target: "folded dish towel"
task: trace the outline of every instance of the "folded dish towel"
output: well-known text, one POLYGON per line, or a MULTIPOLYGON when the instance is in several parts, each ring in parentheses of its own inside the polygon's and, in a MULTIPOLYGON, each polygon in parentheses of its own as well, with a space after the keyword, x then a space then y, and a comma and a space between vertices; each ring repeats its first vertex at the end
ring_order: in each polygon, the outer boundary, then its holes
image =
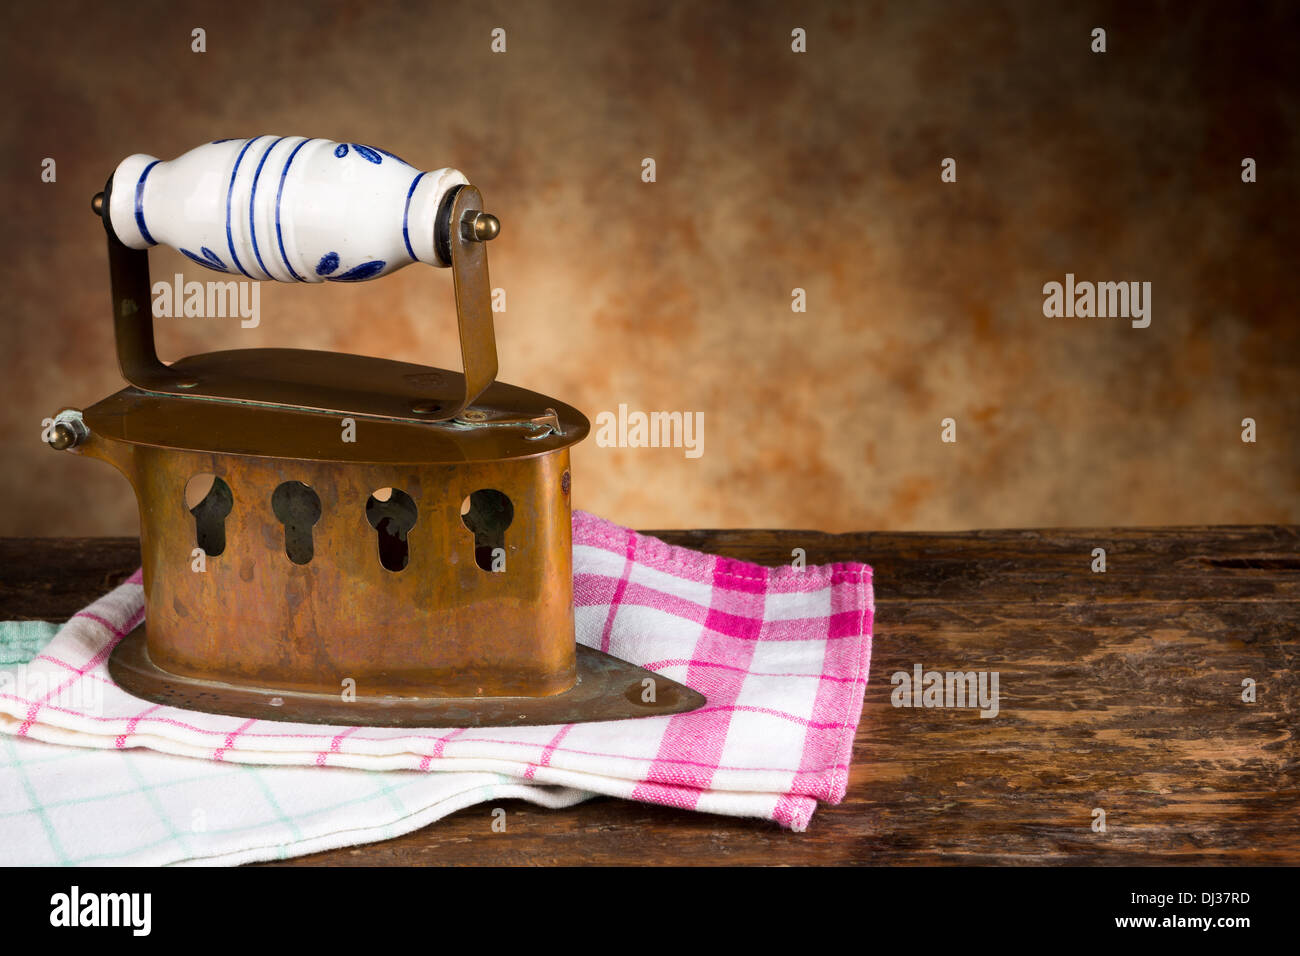
POLYGON ((530 784, 502 774, 381 772, 314 767, 269 767, 193 759, 139 749, 111 750, 61 746, 0 734, 0 866, 63 865, 230 865, 279 859, 392 838, 417 829, 465 807, 484 803, 483 831, 490 832, 497 801, 518 798, 549 808, 569 807, 595 795, 585 790, 530 784))
MULTIPOLYGON (((794 830, 805 829, 818 800, 834 803, 842 799, 870 661, 873 602, 870 567, 859 564, 770 568, 678 548, 579 511, 574 515, 574 575, 577 640, 693 687, 709 698, 707 706, 688 714, 598 723, 519 728, 427 729, 331 727, 218 716, 148 704, 117 688, 108 677, 105 661, 114 645, 143 619, 143 598, 138 575, 71 619, 32 662, 0 675, 0 731, 31 741, 122 751, 137 748, 223 764, 452 772, 477 778, 452 803, 477 786, 535 785, 552 790, 530 794, 538 801, 575 801, 596 793, 710 812, 768 818, 794 830)), ((440 816, 405 806, 394 819, 355 817, 348 828, 359 834, 410 817, 412 829, 440 816)), ((318 790, 331 778, 298 773, 298 787, 318 790)), ((193 764, 168 761, 168 766, 197 778, 193 764)), ((27 802, 37 809, 45 796, 28 792, 27 802)), ((278 816, 293 818, 279 799, 278 816)))

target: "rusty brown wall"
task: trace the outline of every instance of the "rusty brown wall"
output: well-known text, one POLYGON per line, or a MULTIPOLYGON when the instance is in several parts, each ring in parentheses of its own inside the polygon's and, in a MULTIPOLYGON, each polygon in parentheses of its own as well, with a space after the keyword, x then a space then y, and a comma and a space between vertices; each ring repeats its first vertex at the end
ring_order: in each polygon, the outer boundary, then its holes
MULTIPOLYGON (((457 165, 481 188, 506 230, 490 249, 494 284, 507 290, 507 312, 497 317, 503 379, 561 397, 589 414, 618 408, 703 412, 703 454, 581 445, 574 454, 575 504, 635 526, 799 526, 825 530, 1300 521, 1297 281, 1297 17, 1295 4, 971 4, 375 3, 344 4, 36 3, 6 6, 0 163, 4 183, 3 450, 0 534, 132 534, 137 522, 127 483, 107 468, 41 446, 39 420, 64 405, 86 406, 121 386, 112 351, 103 236, 87 205, 122 156, 144 151, 167 159, 212 138, 296 133, 379 145, 422 166, 457 165), (1043 317, 1043 285, 1070 272, 1084 280, 1152 282, 1152 323, 1043 317), (1090 52, 1090 30, 1107 29, 1107 53, 1090 52), (1258 183, 1241 182, 1242 157, 1258 161, 1258 183), (957 160, 957 183, 940 182, 942 158, 957 160), (492 28, 506 28, 506 53, 490 52, 492 28), (40 182, 43 158, 57 159, 57 182, 40 182), (206 29, 207 53, 191 52, 192 28, 206 29), (807 30, 807 53, 791 52, 793 28, 807 30), (940 442, 940 421, 955 419, 957 442, 940 442), (656 159, 657 182, 641 182, 642 158, 656 159), (807 313, 791 312, 794 288, 806 289, 807 313), (1241 442, 1245 417, 1256 419, 1258 441, 1241 442)), ((163 358, 220 348, 286 345, 362 352, 449 366, 456 360, 449 274, 415 267, 373 284, 262 288, 262 326, 242 331, 230 320, 158 320, 163 358)), ((155 277, 194 271, 178 253, 153 252, 155 277)))

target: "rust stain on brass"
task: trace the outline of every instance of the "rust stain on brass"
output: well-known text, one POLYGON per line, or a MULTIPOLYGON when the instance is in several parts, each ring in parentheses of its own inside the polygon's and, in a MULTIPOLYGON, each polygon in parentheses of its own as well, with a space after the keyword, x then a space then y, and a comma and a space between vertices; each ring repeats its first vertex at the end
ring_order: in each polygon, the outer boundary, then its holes
MULTIPOLYGON (((129 448, 140 509, 149 655, 161 669, 198 679, 216 674, 243 684, 320 693, 340 693, 344 679, 355 679, 358 694, 446 696, 551 695, 573 686, 574 662, 570 510, 559 484, 569 462, 567 448, 528 459, 455 465, 365 465, 257 458, 133 446, 129 448), (461 501, 482 488, 506 493, 520 517, 504 531, 505 572, 486 571, 475 562, 475 536, 461 521, 461 501), (234 504, 225 520, 225 550, 204 557, 205 571, 191 571, 197 520, 185 506, 184 490, 191 477, 209 472, 229 485, 234 504), (395 572, 381 564, 377 532, 366 520, 366 505, 373 492, 387 487, 407 492, 417 502, 417 520, 407 534, 408 564, 395 572), (295 565, 285 553, 284 529, 270 508, 273 491, 286 481, 300 481, 319 496, 322 516, 313 528, 315 556, 309 564, 295 565)), ((83 452, 94 455, 98 441, 91 440, 83 452)))

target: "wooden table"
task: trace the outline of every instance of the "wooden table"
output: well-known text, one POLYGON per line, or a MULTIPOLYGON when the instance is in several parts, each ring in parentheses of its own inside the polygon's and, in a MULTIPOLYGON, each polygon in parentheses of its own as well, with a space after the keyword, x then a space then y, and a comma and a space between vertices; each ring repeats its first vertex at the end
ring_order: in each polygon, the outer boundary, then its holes
MULTIPOLYGON (((765 564, 787 563, 794 548, 806 549, 808 564, 859 559, 874 565, 877 605, 874 657, 846 800, 818 809, 806 834, 793 834, 772 825, 602 798, 557 812, 505 800, 507 831, 493 833, 490 805, 475 806, 396 840, 289 860, 288 865, 388 864, 821 864, 1069 863, 1092 864, 1300 864, 1300 689, 1300 526, 1123 529, 831 534, 800 531, 652 531, 669 542, 765 564), (1000 714, 983 720, 975 710, 894 708, 890 676, 920 663, 927 669, 999 672, 1000 714), (1093 572, 1093 548, 1105 548, 1106 572, 1093 572), (1243 702, 1243 680, 1255 681, 1256 701, 1243 702), (1094 831, 1095 809, 1105 810, 1106 832, 1094 831)), ((0 541, 0 619, 65 619, 139 566, 138 542, 130 539, 9 539, 0 541)))

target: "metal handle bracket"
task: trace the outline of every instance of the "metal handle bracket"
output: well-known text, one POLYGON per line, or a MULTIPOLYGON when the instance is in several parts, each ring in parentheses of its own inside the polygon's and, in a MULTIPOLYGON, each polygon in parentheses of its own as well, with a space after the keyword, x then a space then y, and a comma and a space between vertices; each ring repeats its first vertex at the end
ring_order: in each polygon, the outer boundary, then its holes
MULTIPOLYGON (((346 381, 352 358, 364 361, 368 372, 380 361, 335 353, 294 350, 294 381, 275 379, 265 375, 267 350, 249 350, 190 357, 169 366, 158 360, 154 337, 148 252, 130 248, 119 240, 105 217, 117 356, 124 379, 137 389, 158 394, 425 423, 455 420, 495 382, 498 366, 485 242, 500 234, 498 218, 483 211, 480 191, 471 185, 458 186, 443 203, 435 229, 444 240, 453 276, 463 375, 436 370, 428 377, 442 387, 437 394, 406 394, 396 381, 390 394, 368 373, 363 380, 346 381), (250 356, 241 368, 240 355, 250 356)), ((108 204, 104 193, 95 196, 91 208, 103 218, 108 204)))

